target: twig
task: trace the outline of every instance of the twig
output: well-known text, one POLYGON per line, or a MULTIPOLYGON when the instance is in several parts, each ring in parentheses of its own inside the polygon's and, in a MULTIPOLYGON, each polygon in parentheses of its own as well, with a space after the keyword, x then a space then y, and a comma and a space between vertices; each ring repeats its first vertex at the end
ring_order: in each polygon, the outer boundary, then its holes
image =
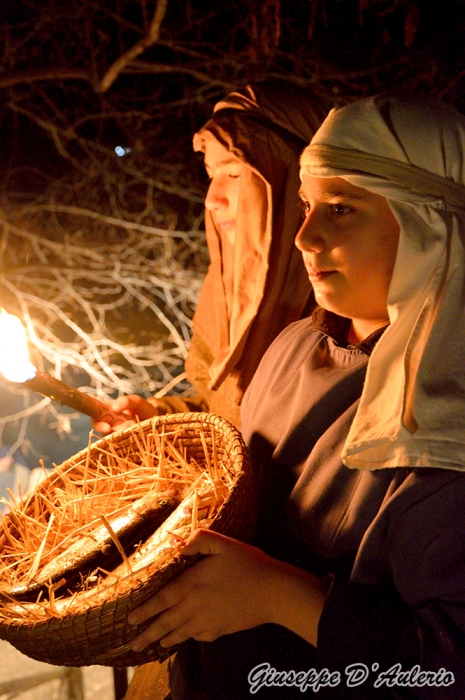
POLYGON ((155 43, 158 39, 161 25, 165 15, 167 7, 167 0, 158 0, 153 18, 147 35, 138 42, 130 49, 116 60, 108 70, 97 89, 97 92, 105 93, 112 84, 129 63, 135 59, 139 55, 147 48, 155 43))
POLYGON ((102 514, 101 519, 108 531, 112 540, 117 548, 123 559, 124 563, 125 563, 129 574, 132 573, 132 568, 127 556, 117 536, 106 517, 106 516, 102 514))

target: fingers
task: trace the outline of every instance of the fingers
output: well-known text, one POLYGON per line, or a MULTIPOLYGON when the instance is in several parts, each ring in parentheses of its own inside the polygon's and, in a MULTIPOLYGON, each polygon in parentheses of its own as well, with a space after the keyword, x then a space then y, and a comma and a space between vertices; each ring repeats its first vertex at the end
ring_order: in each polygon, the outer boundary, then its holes
POLYGON ((184 583, 183 575, 182 574, 163 587, 158 593, 129 614, 128 619, 129 624, 137 625, 180 603, 187 595, 188 589, 184 583))
POLYGON ((193 636, 189 620, 185 620, 185 616, 180 617, 175 610, 170 610, 162 614, 148 625, 141 634, 136 637, 131 645, 132 650, 136 652, 141 651, 153 642, 158 641, 162 647, 169 647, 182 642, 193 636))
POLYGON ((104 420, 95 421, 91 421, 91 425, 92 425, 95 431, 100 433, 103 435, 107 435, 111 433, 134 425, 135 421, 131 419, 125 419, 126 417, 122 415, 122 420, 115 423, 110 423, 104 420))
MULTIPOLYGON (((140 651, 155 641, 160 641, 161 646, 171 646, 192 637, 200 640, 201 633, 196 625, 198 621, 196 594, 199 582, 199 570, 195 564, 167 584, 154 596, 130 613, 128 617, 128 623, 132 625, 138 625, 150 619, 155 618, 148 626, 133 642, 132 647, 133 651, 140 651)), ((202 641, 208 641, 207 636, 202 637, 202 641)))
POLYGON ((159 413, 157 406, 147 401, 138 395, 130 395, 120 397, 109 404, 110 414, 104 414, 96 421, 91 419, 91 424, 95 430, 103 435, 107 435, 118 430, 133 426, 136 418, 140 420, 144 420, 158 415, 159 413), (112 415, 113 414, 118 414, 118 416, 112 415))
POLYGON ((186 622, 186 610, 179 611, 179 605, 183 603, 188 592, 188 588, 184 584, 181 576, 168 584, 156 595, 133 611, 127 618, 130 625, 139 625, 145 621, 155 617, 154 621, 132 642, 132 648, 136 653, 155 641, 163 640, 162 646, 168 646, 186 640, 189 635, 187 631, 183 632, 182 628, 186 622))
POLYGON ((141 420, 145 420, 159 414, 157 406, 138 395, 129 395, 120 397, 111 404, 111 409, 117 413, 126 413, 129 417, 133 418, 137 417, 141 420))
POLYGON ((201 628, 197 619, 197 615, 193 613, 190 617, 186 617, 184 613, 180 614, 177 609, 170 609, 150 625, 134 642, 136 644, 144 643, 146 647, 155 636, 162 647, 169 647, 180 644, 190 638, 200 641, 208 642, 213 641, 220 636, 220 633, 214 633, 201 628))
POLYGON ((104 421, 97 421, 91 420, 91 425, 95 431, 102 434, 102 435, 106 435, 110 434, 113 430, 113 429, 112 425, 104 421))
POLYGON ((163 646, 177 644, 190 637, 202 641, 212 641, 220 636, 273 621, 271 613, 276 599, 281 599, 281 588, 280 577, 274 570, 278 564, 259 549, 216 533, 199 529, 192 535, 184 546, 180 547, 181 553, 189 555, 200 554, 204 556, 165 586, 152 598, 131 613, 128 619, 129 623, 136 625, 147 623, 147 628, 133 641, 132 649, 139 651, 156 640, 163 646), (268 595, 271 580, 279 581, 279 588, 274 592, 278 595, 268 595))
POLYGON ((139 403, 143 401, 142 397, 135 395, 129 395, 125 396, 122 396, 112 402, 111 405, 112 410, 117 413, 122 413, 126 411, 130 414, 134 414, 135 410, 136 410, 139 403))
POLYGON ((132 624, 139 624, 154 617, 152 621, 133 641, 131 646, 134 651, 140 651, 153 642, 158 641, 162 647, 169 647, 181 643, 189 638, 193 638, 199 641, 213 641, 219 635, 202 627, 202 617, 199 617, 199 608, 195 597, 188 596, 193 590, 191 585, 187 582, 182 581, 179 576, 172 584, 168 584, 159 594, 133 612, 127 620, 132 624))

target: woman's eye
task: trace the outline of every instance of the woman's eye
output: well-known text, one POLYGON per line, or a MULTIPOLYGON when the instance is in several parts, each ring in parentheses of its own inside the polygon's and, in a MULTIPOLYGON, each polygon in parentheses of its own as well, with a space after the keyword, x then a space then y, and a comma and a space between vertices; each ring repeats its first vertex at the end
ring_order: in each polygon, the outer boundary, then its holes
POLYGON ((310 211, 310 206, 309 202, 307 202, 299 198, 297 202, 298 205, 302 212, 302 215, 304 219, 309 213, 310 211))
POLYGON ((340 203, 336 203, 331 205, 331 212, 338 217, 343 216, 353 211, 352 207, 340 203))

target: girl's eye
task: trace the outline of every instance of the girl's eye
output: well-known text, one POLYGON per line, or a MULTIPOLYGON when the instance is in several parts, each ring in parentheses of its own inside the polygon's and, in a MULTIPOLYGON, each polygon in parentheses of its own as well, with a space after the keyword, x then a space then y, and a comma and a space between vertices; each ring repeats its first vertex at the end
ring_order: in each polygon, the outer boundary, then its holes
POLYGON ((352 207, 340 203, 336 203, 331 205, 331 213, 338 217, 343 216, 353 211, 352 207))

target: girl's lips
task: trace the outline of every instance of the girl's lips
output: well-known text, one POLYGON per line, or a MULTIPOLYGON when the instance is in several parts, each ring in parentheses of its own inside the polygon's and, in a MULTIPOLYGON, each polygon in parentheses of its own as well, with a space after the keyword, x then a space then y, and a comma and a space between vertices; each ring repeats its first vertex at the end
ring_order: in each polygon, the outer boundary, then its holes
POLYGON ((226 231, 229 230, 234 229, 235 225, 235 220, 218 220, 217 218, 216 222, 217 226, 221 229, 226 231))
POLYGON ((322 270, 317 268, 307 267, 307 272, 309 277, 311 281, 318 281, 322 280, 335 273, 335 270, 322 270))

